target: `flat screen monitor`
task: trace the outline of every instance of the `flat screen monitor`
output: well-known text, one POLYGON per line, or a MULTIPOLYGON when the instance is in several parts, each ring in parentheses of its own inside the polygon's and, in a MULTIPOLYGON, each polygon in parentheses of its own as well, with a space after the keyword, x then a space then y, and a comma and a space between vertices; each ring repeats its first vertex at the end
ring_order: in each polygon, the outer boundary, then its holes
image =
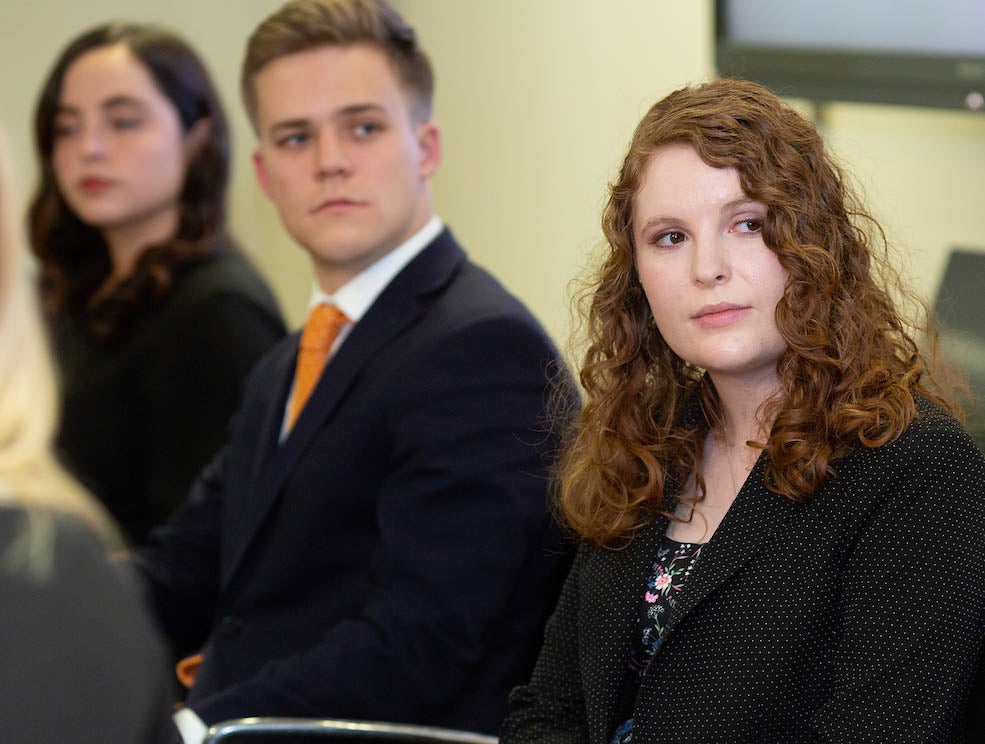
POLYGON ((941 326, 941 352, 949 361, 958 365, 967 378, 975 404, 966 421, 966 426, 980 447, 985 451, 985 252, 958 248, 951 252, 935 303, 935 310, 941 326))
POLYGON ((757 81, 780 95, 819 101, 850 101, 925 106, 985 111, 985 0, 827 0, 816 2, 785 0, 716 0, 716 63, 720 75, 757 81))

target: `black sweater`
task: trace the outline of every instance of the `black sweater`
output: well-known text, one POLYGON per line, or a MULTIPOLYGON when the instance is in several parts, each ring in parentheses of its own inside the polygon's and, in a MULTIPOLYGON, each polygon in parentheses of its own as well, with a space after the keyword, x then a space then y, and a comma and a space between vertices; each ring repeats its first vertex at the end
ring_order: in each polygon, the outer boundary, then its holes
POLYGON ((94 343, 80 325, 69 321, 53 324, 53 344, 63 379, 63 423, 57 442, 68 467, 109 509, 132 541, 138 544, 182 502, 193 479, 224 441, 228 420, 237 405, 244 376, 268 348, 286 332, 274 298, 248 261, 235 250, 216 254, 177 273, 171 292, 163 302, 136 317, 123 338, 108 347, 94 343))

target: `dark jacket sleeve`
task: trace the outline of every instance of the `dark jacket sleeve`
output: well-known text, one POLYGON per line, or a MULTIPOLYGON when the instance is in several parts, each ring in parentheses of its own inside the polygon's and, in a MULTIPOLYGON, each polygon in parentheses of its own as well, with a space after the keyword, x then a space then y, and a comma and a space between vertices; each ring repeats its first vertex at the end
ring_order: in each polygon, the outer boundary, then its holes
POLYGON ((140 577, 146 599, 162 631, 179 657, 199 651, 206 640, 212 621, 219 592, 222 500, 226 454, 224 450, 219 452, 194 483, 185 503, 169 522, 152 532, 148 544, 130 556, 130 562, 140 577))

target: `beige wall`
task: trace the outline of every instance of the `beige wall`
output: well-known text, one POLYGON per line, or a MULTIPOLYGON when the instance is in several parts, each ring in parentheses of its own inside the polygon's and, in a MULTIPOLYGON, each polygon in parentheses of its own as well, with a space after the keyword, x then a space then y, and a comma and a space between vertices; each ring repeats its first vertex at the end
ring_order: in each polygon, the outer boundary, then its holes
MULTIPOLYGON (((437 209, 473 255, 527 302, 559 341, 568 334, 566 286, 601 239, 598 220, 607 181, 614 175, 635 122, 653 101, 682 84, 708 79, 713 73, 711 1, 599 0, 396 0, 396 5, 414 22, 435 64, 438 80, 436 116, 444 131, 445 162, 435 182, 437 209)), ((254 140, 240 109, 235 80, 245 36, 279 0, 172 0, 168 2, 91 0, 84 4, 39 0, 6 4, 0 40, 0 113, 22 182, 33 182, 28 122, 34 95, 58 48, 78 29, 112 16, 163 21, 184 32, 205 55, 224 93, 237 139, 232 211, 234 230, 273 281, 292 320, 300 320, 309 287, 307 264, 301 252, 282 234, 272 210, 253 184, 248 158, 254 140)), ((932 297, 951 245, 985 248, 985 115, 847 104, 828 107, 824 129, 839 156, 859 178, 874 210, 906 254, 918 287, 932 297)))
POLYGON ((568 333, 568 283, 601 239, 598 221, 606 184, 616 170, 633 128, 654 97, 689 81, 705 80, 712 72, 710 2, 671 3, 648 0, 497 0, 405 0, 403 6, 416 24, 438 72, 436 116, 444 131, 446 161, 436 181, 437 208, 477 260, 493 270, 509 287, 526 300, 556 338, 563 341, 568 333))
MULTIPOLYGON (((403 6, 416 23, 439 71, 437 115, 445 130, 446 162, 437 180, 438 207, 478 260, 490 267, 521 295, 559 338, 568 333, 564 294, 566 283, 601 239, 598 221, 606 183, 614 175, 636 122, 651 103, 682 84, 708 79, 714 71, 712 0, 673 2, 645 0, 404 0, 403 6)), ((841 104, 826 108, 823 128, 838 156, 857 177, 873 209, 906 256, 913 280, 932 299, 952 245, 985 248, 985 115, 960 112, 841 104)))

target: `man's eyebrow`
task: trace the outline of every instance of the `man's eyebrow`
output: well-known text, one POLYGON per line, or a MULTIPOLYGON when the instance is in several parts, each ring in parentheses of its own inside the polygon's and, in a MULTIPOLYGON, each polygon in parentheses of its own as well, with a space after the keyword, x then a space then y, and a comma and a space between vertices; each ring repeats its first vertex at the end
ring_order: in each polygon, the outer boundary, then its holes
MULTIPOLYGON (((386 109, 379 103, 357 103, 342 108, 332 113, 331 117, 336 120, 367 113, 376 112, 384 113, 386 109)), ((272 136, 282 131, 293 131, 311 126, 311 119, 303 117, 297 117, 277 122, 268 127, 268 133, 272 136)))
POLYGON ((346 106, 334 113, 333 118, 338 118, 372 112, 384 112, 385 108, 381 104, 375 103, 359 103, 346 106))
POLYGON ((272 135, 284 130, 295 130, 307 127, 310 122, 308 119, 302 118, 296 118, 273 123, 268 129, 268 133, 272 135))

